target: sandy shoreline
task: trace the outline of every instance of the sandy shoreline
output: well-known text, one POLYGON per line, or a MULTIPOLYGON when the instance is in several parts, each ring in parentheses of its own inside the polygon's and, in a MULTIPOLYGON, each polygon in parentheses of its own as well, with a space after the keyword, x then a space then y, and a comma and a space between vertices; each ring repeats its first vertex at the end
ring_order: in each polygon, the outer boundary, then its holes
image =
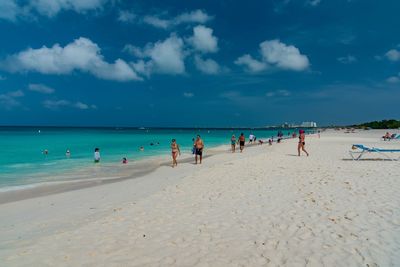
POLYGON ((306 139, 311 157, 296 157, 296 140, 288 140, 281 144, 257 146, 248 149, 242 154, 219 153, 205 160, 202 166, 185 163, 174 169, 165 165, 141 177, 103 185, 39 197, 0 205, 1 222, 0 259, 7 266, 284 266, 395 266, 400 263, 400 196, 400 166, 398 162, 378 161, 350 162, 348 152, 353 142, 378 147, 400 147, 400 143, 379 141, 382 131, 365 131, 349 134, 333 132, 323 133, 321 140, 314 136, 306 139))

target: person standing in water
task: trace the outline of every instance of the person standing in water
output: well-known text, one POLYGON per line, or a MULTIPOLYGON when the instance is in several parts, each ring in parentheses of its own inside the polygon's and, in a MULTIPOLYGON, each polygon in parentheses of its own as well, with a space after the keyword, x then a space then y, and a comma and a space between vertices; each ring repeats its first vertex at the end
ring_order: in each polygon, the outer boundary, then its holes
POLYGON ((172 167, 173 167, 177 166, 178 162, 177 164, 177 157, 179 153, 179 155, 181 154, 180 149, 178 144, 177 144, 175 139, 172 139, 171 145, 172 157, 172 167))
POLYGON ((198 161, 198 156, 200 160, 199 161, 200 165, 202 162, 202 157, 204 146, 203 140, 201 138, 198 134, 195 143, 195 149, 196 147, 195 156, 195 162, 197 165, 198 161))
POLYGON ((236 152, 235 151, 236 145, 236 139, 235 135, 232 135, 231 140, 231 145, 232 153, 236 152))
POLYGON ((69 158, 70 158, 71 154, 69 149, 67 149, 66 152, 66 157, 69 158))
POLYGON ((243 150, 245 145, 245 137, 243 133, 242 132, 239 138, 240 152, 242 153, 243 150))
POLYGON ((299 135, 298 152, 298 156, 300 156, 301 150, 305 152, 308 157, 309 155, 309 154, 305 149, 305 134, 304 130, 299 130, 299 135))
POLYGON ((100 157, 101 159, 100 155, 100 151, 99 148, 95 148, 94 157, 94 161, 95 163, 99 163, 100 161, 100 157))

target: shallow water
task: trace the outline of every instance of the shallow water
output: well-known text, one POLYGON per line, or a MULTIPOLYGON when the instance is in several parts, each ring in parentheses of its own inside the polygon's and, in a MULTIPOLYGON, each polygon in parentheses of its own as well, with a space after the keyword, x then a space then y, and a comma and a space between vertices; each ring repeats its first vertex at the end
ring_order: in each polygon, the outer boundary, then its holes
MULTIPOLYGON (((48 181, 57 181, 62 174, 67 174, 85 167, 93 166, 93 156, 94 148, 100 148, 102 164, 107 163, 118 164, 123 157, 127 157, 130 163, 147 157, 161 155, 170 153, 170 143, 172 138, 176 139, 183 153, 191 153, 192 139, 198 134, 202 135, 206 148, 230 143, 230 138, 234 133, 237 137, 242 131, 248 137, 251 132, 259 138, 269 138, 276 135, 279 130, 259 129, 255 130, 203 129, 157 129, 153 128, 147 129, 119 128, 69 128, 47 127, 0 127, 0 188, 18 185, 28 185, 48 181), (71 152, 71 156, 67 159, 66 152, 68 148, 71 152), (43 150, 48 150, 48 155, 43 154, 43 150), (144 151, 139 150, 140 146, 144 146, 144 151)), ((287 136, 289 130, 283 130, 287 136)))

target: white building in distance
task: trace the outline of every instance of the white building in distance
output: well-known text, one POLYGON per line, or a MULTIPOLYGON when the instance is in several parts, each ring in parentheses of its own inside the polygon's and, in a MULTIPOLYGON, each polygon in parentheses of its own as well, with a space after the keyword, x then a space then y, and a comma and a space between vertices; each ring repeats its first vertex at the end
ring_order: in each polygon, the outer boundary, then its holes
POLYGON ((302 127, 311 128, 316 128, 317 126, 316 122, 302 122, 300 126, 302 127))

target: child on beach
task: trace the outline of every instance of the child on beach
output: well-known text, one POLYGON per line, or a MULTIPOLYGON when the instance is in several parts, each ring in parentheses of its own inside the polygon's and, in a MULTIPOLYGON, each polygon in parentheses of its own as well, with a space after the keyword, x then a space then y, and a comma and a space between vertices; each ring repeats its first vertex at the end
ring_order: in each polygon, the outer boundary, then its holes
POLYGON ((95 148, 94 157, 94 161, 95 163, 99 163, 100 161, 100 157, 101 159, 100 155, 99 148, 95 148))
POLYGON ((172 139, 171 147, 172 155, 172 167, 173 167, 177 166, 178 162, 177 164, 177 158, 179 152, 179 156, 181 154, 180 149, 178 144, 177 144, 175 139, 172 139))
POLYGON ((127 164, 128 162, 127 158, 125 156, 122 160, 123 165, 124 164, 127 164))
POLYGON ((235 151, 236 143, 236 139, 235 135, 232 135, 231 140, 231 145, 232 153, 236 152, 235 151))

